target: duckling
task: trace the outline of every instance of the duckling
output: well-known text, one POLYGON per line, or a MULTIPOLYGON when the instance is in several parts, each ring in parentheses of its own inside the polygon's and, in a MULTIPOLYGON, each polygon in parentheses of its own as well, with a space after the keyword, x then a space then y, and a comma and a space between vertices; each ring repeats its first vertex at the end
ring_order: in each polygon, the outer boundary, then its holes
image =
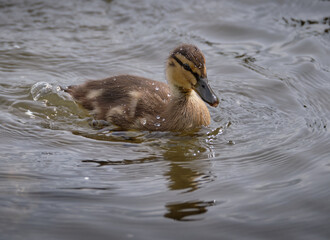
POLYGON ((214 107, 218 105, 219 101, 217 97, 209 86, 207 76, 205 64, 205 58, 203 54, 195 45, 187 44, 182 44, 175 48, 170 54, 167 60, 166 67, 166 74, 168 84, 141 77, 130 75, 122 75, 110 77, 102 80, 92 80, 80 85, 75 85, 69 86, 66 90, 73 98, 77 102, 92 113, 95 119, 103 122, 105 121, 115 125, 121 130, 173 131, 180 131, 193 130, 210 124, 210 114, 205 102, 214 107))

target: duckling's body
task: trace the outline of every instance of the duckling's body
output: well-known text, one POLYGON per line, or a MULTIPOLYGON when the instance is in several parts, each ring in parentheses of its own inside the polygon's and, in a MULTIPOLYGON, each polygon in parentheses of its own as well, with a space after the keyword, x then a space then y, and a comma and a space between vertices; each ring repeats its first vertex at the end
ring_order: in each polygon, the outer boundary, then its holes
POLYGON ((206 126, 210 124, 210 115, 207 107, 203 101, 193 89, 198 85, 199 78, 204 81, 201 87, 201 92, 207 90, 206 99, 211 105, 215 106, 219 103, 217 98, 204 80, 206 76, 206 70, 204 64, 204 57, 198 49, 192 45, 181 45, 172 52, 168 60, 166 72, 169 84, 164 83, 140 77, 128 75, 115 76, 102 80, 89 81, 81 85, 75 86, 69 86, 67 90, 79 104, 91 112, 96 120, 105 120, 119 127, 124 130, 134 129, 138 130, 161 131, 179 131, 195 129, 202 126, 206 126), (192 56, 185 56, 187 51, 192 56))

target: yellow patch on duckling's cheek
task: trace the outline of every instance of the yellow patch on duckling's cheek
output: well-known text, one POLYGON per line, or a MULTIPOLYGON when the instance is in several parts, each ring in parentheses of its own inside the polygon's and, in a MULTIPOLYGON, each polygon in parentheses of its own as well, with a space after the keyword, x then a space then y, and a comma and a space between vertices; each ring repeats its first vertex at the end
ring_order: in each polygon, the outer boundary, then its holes
POLYGON ((93 99, 94 99, 102 95, 103 94, 103 90, 101 89, 97 89, 99 90, 91 90, 87 93, 86 98, 90 100, 93 99))
POLYGON ((197 81, 195 77, 191 74, 190 81, 190 83, 193 85, 191 86, 195 86, 197 83, 197 81))
POLYGON ((190 89, 191 87, 192 82, 194 77, 193 76, 190 72, 184 71, 183 71, 180 69, 175 71, 173 77, 176 81, 175 80, 174 85, 176 85, 182 87, 186 89, 190 89))

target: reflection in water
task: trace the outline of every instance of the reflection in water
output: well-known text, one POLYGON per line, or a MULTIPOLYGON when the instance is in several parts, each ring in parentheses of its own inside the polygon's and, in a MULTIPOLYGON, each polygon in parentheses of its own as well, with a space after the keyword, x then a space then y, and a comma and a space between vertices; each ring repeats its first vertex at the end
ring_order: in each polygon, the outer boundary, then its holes
MULTIPOLYGON (((203 165, 196 166, 195 162, 201 158, 202 153, 212 152, 212 148, 203 147, 199 139, 195 137, 196 138, 190 138, 180 143, 180 145, 170 144, 168 149, 164 152, 163 156, 165 160, 169 161, 169 170, 164 175, 168 180, 168 186, 169 190, 187 190, 183 193, 193 192, 200 188, 202 181, 212 179, 211 172, 210 161, 207 159, 203 159, 203 165)), ((207 212, 207 207, 214 205, 214 201, 210 201, 206 202, 202 201, 184 201, 186 202, 170 203, 165 204, 168 213, 164 213, 164 217, 171 218, 175 220, 184 221, 199 220, 197 219, 187 218, 195 215, 199 215, 207 212)), ((207 156, 213 155, 211 153, 207 156)))
POLYGON ((98 164, 98 167, 101 167, 109 165, 113 166, 116 165, 124 165, 137 164, 141 164, 151 162, 155 162, 157 159, 153 157, 147 157, 145 158, 144 158, 136 160, 127 160, 113 161, 109 161, 91 160, 82 160, 83 163, 94 163, 98 164))
POLYGON ((189 136, 181 139, 180 144, 174 144, 169 141, 166 151, 165 150, 163 154, 163 158, 169 162, 169 170, 164 175, 169 181, 169 186, 168 186, 170 190, 181 190, 185 189, 189 192, 192 192, 198 189, 202 179, 209 179, 211 176, 210 171, 210 167, 209 156, 213 156, 213 150, 208 144, 202 143, 208 138, 205 136, 201 136, 200 138, 196 136, 192 137, 189 136), (198 160, 202 161, 202 165, 197 165, 198 160), (204 157, 207 156, 206 159, 201 160, 201 157, 204 157))
POLYGON ((213 206, 215 205, 215 201, 210 201, 206 202, 200 201, 192 201, 194 202, 173 203, 169 203, 164 207, 166 207, 168 211, 164 216, 164 217, 169 218, 180 221, 193 221, 200 220, 202 219, 192 218, 188 218, 188 217, 201 214, 207 212, 207 207, 213 206))
MULTIPOLYGON (((213 150, 209 143, 210 139, 214 138, 214 134, 219 134, 219 130, 214 132, 210 133, 191 136, 191 134, 185 135, 178 135, 171 133, 153 133, 136 136, 145 145, 151 145, 159 150, 151 157, 129 160, 113 161, 87 160, 83 160, 84 163, 96 163, 100 167, 111 165, 123 165, 142 164, 166 160, 168 163, 168 168, 163 174, 167 182, 167 186, 170 191, 175 191, 182 190, 179 197, 192 193, 201 188, 202 184, 209 182, 214 180, 211 165, 209 158, 214 156, 213 150), (156 140, 156 136, 161 137, 156 140)), ((203 214, 207 212, 209 207, 215 204, 215 200, 207 201, 186 199, 183 201, 179 200, 174 203, 172 198, 172 202, 164 202, 166 211, 164 217, 180 221, 187 221, 198 220, 200 219, 192 216, 203 214)), ((130 132, 109 132, 109 134, 122 136, 130 132)), ((113 141, 113 137, 106 140, 113 141)))
POLYGON ((198 188, 198 181, 196 181, 197 178, 203 174, 189 168, 183 167, 176 163, 170 163, 170 167, 169 171, 164 175, 169 178, 169 189, 171 190, 175 190, 188 189, 188 192, 197 190, 198 188))

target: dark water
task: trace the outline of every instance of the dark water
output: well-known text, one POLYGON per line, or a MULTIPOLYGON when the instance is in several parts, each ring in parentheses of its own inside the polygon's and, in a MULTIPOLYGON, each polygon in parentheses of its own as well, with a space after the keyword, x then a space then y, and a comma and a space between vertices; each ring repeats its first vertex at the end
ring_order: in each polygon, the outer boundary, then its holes
POLYGON ((330 99, 330 2, 318 0, 282 1, 245 0, 237 1, 148 1, 67 1, 9 1, 0 0, 0 239, 278 239, 330 239, 330 138, 329 133, 330 99), (181 42, 195 43, 206 55, 209 81, 221 100, 219 107, 210 109, 212 117, 211 125, 194 134, 130 132, 112 132, 92 129, 88 124, 89 116, 57 88, 89 80, 127 72, 165 82, 164 65, 168 52, 181 42))

